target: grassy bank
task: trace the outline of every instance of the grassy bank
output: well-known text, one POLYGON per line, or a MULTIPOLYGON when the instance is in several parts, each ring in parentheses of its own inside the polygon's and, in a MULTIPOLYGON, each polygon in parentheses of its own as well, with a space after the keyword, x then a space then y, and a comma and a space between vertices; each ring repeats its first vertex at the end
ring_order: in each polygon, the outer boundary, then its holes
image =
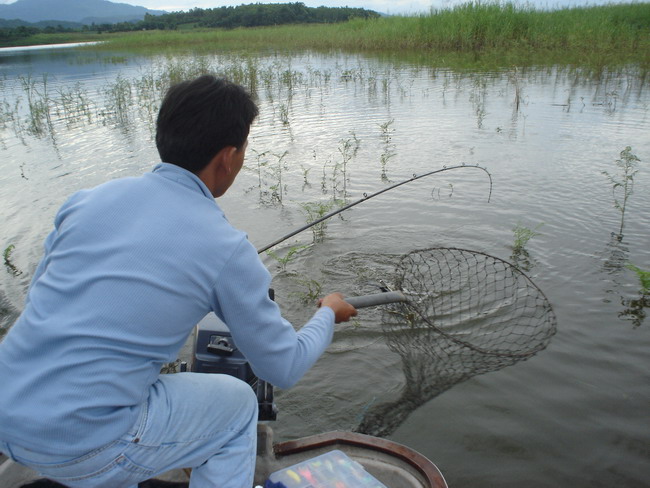
POLYGON ((637 62, 646 65, 650 62, 650 3, 638 3, 544 11, 508 4, 477 5, 470 3, 450 9, 432 11, 424 15, 388 17, 367 20, 355 19, 342 24, 278 26, 274 27, 226 30, 154 31, 131 33, 111 37, 110 46, 127 48, 184 46, 231 49, 235 48, 328 49, 383 51, 407 51, 437 54, 502 55, 514 60, 529 57, 542 57, 558 62, 620 63, 637 62))

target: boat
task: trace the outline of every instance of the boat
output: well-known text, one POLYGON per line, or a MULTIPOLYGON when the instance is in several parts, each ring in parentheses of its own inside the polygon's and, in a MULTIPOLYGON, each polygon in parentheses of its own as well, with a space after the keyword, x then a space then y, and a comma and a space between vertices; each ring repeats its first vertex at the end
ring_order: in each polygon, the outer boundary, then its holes
MULTIPOLYGON (((418 452, 404 445, 385 439, 347 431, 334 431, 282 442, 274 442, 273 429, 267 424, 261 422, 258 426, 258 450, 254 482, 256 486, 263 486, 272 474, 300 464, 332 452, 341 452, 357 463, 373 477, 388 488, 448 488, 443 475, 434 463, 418 452)), ((42 478, 35 472, 14 462, 10 459, 6 459, 0 466, 0 485, 4 488, 55 488, 59 485, 42 478)), ((141 484, 141 488, 169 488, 186 486, 189 470, 177 469, 164 474, 157 478, 141 484)))

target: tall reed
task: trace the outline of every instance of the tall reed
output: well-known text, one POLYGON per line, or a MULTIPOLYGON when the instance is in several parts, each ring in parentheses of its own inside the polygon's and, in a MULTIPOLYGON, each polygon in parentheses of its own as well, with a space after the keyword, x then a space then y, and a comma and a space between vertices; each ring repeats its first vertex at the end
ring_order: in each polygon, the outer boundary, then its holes
POLYGON ((537 10, 530 6, 511 3, 469 3, 449 9, 433 9, 420 15, 383 17, 376 19, 353 19, 345 23, 316 25, 294 25, 226 30, 151 31, 122 34, 110 37, 110 44, 121 47, 182 46, 211 49, 247 48, 318 49, 336 49, 382 51, 404 50, 425 51, 434 54, 454 53, 475 55, 479 53, 499 53, 499 58, 507 62, 510 55, 518 59, 543 56, 553 60, 607 62, 632 60, 650 64, 650 3, 635 3, 590 7, 565 8, 552 11, 537 10))

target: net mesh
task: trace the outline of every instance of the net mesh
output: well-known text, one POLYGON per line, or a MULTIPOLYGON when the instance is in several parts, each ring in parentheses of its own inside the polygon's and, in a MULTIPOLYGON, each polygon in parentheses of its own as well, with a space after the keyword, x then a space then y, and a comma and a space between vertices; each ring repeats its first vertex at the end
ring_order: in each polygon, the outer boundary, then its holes
POLYGON ((556 330, 556 317, 546 296, 521 270, 502 259, 479 252, 455 248, 431 248, 411 252, 403 256, 397 263, 393 287, 402 290, 409 298, 409 302, 385 306, 382 315, 382 325, 389 348, 400 355, 406 382, 401 397, 396 401, 377 405, 368 409, 356 431, 381 436, 388 435, 416 408, 450 387, 475 375, 497 370, 530 357, 546 347, 556 330))

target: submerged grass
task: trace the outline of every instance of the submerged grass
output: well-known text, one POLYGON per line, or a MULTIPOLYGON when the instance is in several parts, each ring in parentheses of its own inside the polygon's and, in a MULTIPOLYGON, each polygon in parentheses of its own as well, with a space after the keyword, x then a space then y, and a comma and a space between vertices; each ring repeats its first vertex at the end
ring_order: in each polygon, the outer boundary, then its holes
POLYGON ((193 49, 337 49, 357 51, 400 51, 425 52, 437 56, 454 55, 466 56, 487 55, 511 63, 533 58, 537 61, 540 57, 548 62, 606 64, 636 62, 646 65, 650 64, 650 3, 636 3, 590 7, 565 8, 553 11, 543 11, 510 3, 494 3, 484 4, 468 3, 450 9, 432 10, 428 13, 414 16, 396 16, 373 19, 353 19, 346 23, 315 25, 290 25, 259 28, 245 28, 230 30, 144 31, 105 37, 110 47, 139 48, 187 46, 193 49))

